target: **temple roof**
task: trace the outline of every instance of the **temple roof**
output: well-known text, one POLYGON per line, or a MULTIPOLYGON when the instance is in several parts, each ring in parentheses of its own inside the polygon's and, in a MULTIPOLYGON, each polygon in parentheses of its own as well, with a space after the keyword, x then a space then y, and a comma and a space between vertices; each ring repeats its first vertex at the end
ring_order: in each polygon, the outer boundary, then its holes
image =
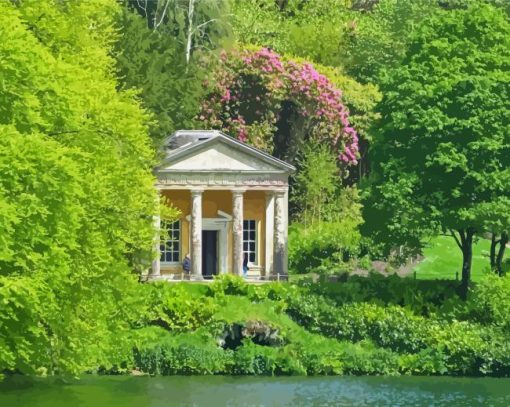
POLYGON ((263 151, 229 136, 217 130, 181 130, 176 132, 164 141, 165 156, 161 164, 157 169, 158 172, 251 172, 276 172, 289 174, 295 172, 295 167, 263 151))

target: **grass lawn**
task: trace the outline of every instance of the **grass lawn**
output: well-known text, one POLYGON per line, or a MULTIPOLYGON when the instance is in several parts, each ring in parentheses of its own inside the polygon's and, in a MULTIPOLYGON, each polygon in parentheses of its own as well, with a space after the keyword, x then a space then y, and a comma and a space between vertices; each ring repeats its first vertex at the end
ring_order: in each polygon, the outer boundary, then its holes
MULTIPOLYGON (((429 244, 424 250, 424 260, 413 269, 416 273, 417 279, 455 279, 457 271, 461 279, 462 255, 460 250, 452 237, 444 236, 439 236, 432 239, 429 244)), ((480 239, 473 247, 472 280, 477 281, 489 270, 489 259, 490 241, 486 239, 480 239)))

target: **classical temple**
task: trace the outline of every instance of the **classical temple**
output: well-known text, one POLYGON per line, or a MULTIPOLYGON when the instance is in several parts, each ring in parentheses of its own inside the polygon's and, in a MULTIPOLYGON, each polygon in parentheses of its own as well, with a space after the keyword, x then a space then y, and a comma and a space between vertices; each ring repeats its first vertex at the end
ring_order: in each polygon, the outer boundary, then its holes
POLYGON ((160 233, 158 248, 160 255, 153 263, 148 279, 180 279, 184 275, 182 264, 185 255, 190 253, 191 263, 190 280, 209 279, 218 274, 227 273, 243 275, 243 259, 248 262, 247 278, 255 280, 271 280, 287 275, 288 181, 288 176, 296 170, 293 166, 247 144, 241 142, 218 131, 193 131, 177 131, 165 141, 165 157, 156 170, 158 192, 167 198, 167 202, 180 210, 180 219, 164 223, 156 218, 156 225, 160 233))

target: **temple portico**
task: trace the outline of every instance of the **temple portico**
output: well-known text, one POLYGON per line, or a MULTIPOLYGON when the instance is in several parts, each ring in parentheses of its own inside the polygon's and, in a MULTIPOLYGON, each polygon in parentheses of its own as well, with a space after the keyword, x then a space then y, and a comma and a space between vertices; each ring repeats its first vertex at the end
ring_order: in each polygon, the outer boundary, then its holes
POLYGON ((190 280, 208 279, 217 274, 228 273, 243 275, 243 259, 247 259, 249 271, 247 277, 251 279, 270 279, 287 274, 288 177, 295 169, 290 165, 250 146, 216 131, 180 131, 168 139, 165 161, 156 170, 158 191, 169 203, 180 211, 180 218, 169 225, 156 218, 155 223, 159 230, 158 248, 160 252, 159 261, 155 260, 148 279, 172 279, 182 275, 182 259, 189 252, 191 260, 190 280))

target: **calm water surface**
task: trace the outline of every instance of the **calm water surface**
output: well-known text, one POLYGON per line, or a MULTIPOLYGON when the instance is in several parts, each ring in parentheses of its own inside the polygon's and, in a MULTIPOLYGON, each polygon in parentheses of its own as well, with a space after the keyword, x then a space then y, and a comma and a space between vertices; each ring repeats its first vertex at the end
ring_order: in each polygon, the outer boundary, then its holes
POLYGON ((510 379, 488 379, 409 377, 328 377, 306 378, 302 377, 268 378, 240 377, 153 377, 85 376, 81 380, 64 382, 60 379, 49 379, 31 380, 21 377, 10 377, 0 384, 0 407, 88 406, 97 407, 134 406, 138 407, 181 406, 506 406, 510 406, 510 379))

